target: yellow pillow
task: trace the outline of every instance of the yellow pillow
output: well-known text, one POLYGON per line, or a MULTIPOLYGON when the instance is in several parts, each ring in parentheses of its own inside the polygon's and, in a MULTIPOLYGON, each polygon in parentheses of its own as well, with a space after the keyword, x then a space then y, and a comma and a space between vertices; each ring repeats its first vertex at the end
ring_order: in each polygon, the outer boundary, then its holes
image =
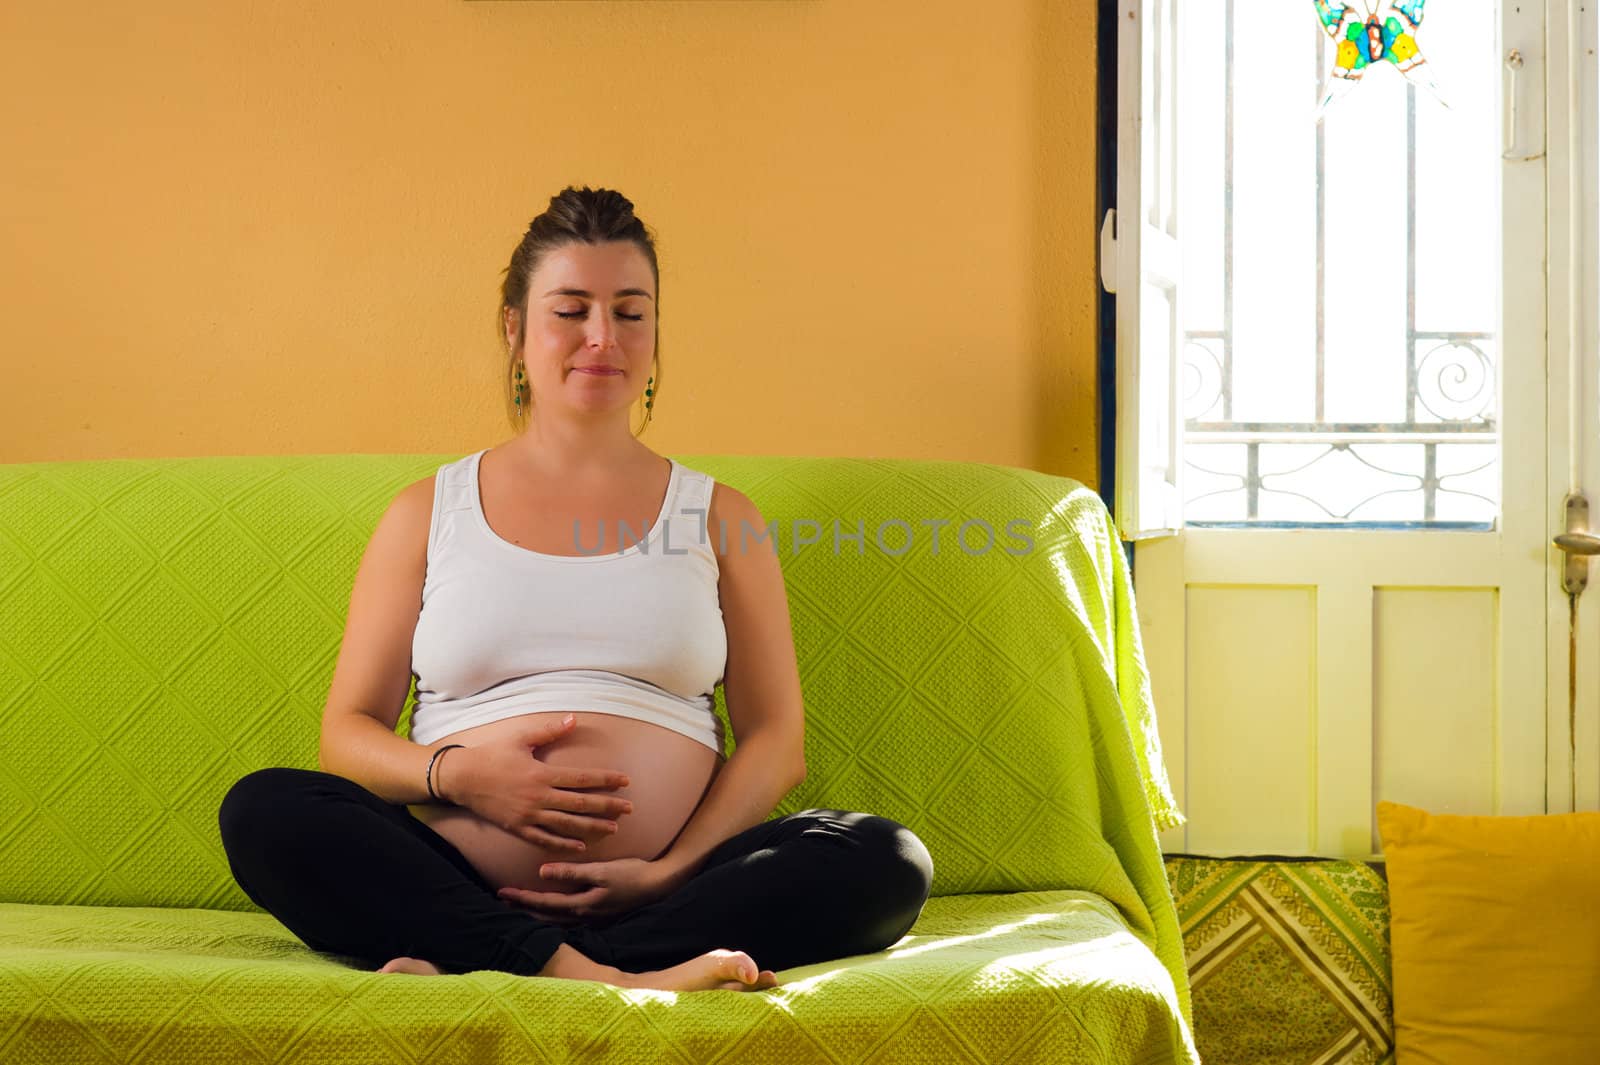
POLYGON ((1469 816, 1434 814, 1397 803, 1376 804, 1390 888, 1393 993, 1397 1065, 1592 1064, 1600 1060, 1600 812, 1526 816, 1469 816))

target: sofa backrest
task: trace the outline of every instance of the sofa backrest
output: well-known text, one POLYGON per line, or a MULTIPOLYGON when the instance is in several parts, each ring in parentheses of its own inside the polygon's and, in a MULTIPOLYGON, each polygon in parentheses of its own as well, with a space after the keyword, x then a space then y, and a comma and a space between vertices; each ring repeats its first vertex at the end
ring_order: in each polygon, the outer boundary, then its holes
MULTIPOLYGON (((217 835, 216 808, 235 779, 264 765, 317 766, 318 731, 358 560, 380 515, 397 491, 459 455, 341 455, 97 461, 0 466, 0 784, 10 814, 0 825, 0 901, 253 908, 233 882, 217 835)), ((1056 519, 1065 500, 1100 502, 1076 481, 1008 467, 930 461, 688 455, 674 457, 747 493, 777 528, 807 708, 807 778, 777 813, 824 805, 884 814, 915 828, 935 855, 935 894, 1080 886, 1100 873, 1071 869, 1062 839, 1094 828, 1095 774, 1085 750, 1104 741, 1062 726, 1061 649, 1072 639, 1109 639, 1106 633, 1073 632, 1083 597, 1111 594, 1067 576, 1054 549, 1074 530, 1056 519)))

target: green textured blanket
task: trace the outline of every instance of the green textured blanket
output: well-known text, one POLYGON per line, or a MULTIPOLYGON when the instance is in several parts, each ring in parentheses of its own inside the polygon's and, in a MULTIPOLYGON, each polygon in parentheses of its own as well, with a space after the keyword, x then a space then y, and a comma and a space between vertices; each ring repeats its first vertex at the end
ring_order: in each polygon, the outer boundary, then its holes
MULTIPOLYGON (((807 708, 807 779, 778 808, 781 814, 816 805, 874 812, 903 821, 923 838, 935 860, 935 898, 913 936, 930 935, 924 924, 956 900, 1023 891, 1038 908, 1058 892, 1093 892, 1167 976, 1163 1055, 1103 1056, 1103 1060, 1190 1061, 1189 989, 1174 903, 1168 894, 1156 827, 1181 823, 1161 762, 1126 567, 1109 516, 1096 495, 1075 482, 1035 472, 981 464, 789 457, 675 456, 746 492, 777 530, 807 708)), ((216 832, 217 805, 230 785, 253 768, 315 765, 319 725, 357 562, 382 510, 400 488, 458 455, 263 456, 0 466, 0 690, 9 693, 0 792, 12 811, 0 833, 0 903, 174 909, 187 928, 240 913, 272 926, 231 881, 216 832)), ((1006 974, 1020 965, 1050 987, 1058 1010, 1105 1048, 1119 1021, 1107 974, 1075 969, 1084 943, 1098 942, 1081 906, 1060 913, 1066 924, 1054 944, 1030 938, 1034 911, 1013 913, 1013 896, 995 895, 987 924, 961 925, 962 948, 990 959, 946 984, 933 975, 950 944, 904 955, 932 966, 920 996, 945 986, 974 1011, 965 1023, 1007 1025, 1013 991, 1034 993, 1006 974)), ((75 992, 118 980, 130 1015, 163 1002, 171 964, 89 952, 70 932, 89 911, 62 911, 62 924, 32 945, 0 936, 0 1058, 26 1061, 10 1035, 78 1008, 75 992)), ((438 977, 426 997, 465 995, 482 1011, 503 1000, 496 977, 438 977)), ((825 980, 812 993, 892 984, 865 967, 856 982, 825 980)), ((276 987, 259 962, 214 979, 276 987)), ((330 1018, 359 1000, 325 983, 330 1018)), ((271 1024, 278 992, 257 999, 263 1024, 271 1024)), ((372 988, 416 1008, 422 996, 372 988)), ((146 910, 126 932, 138 944, 146 910)))
POLYGON ((788 588, 808 714, 807 779, 779 806, 779 815, 819 805, 868 810, 913 825, 935 858, 934 894, 1066 888, 1095 891, 1111 900, 1172 973, 1186 1017, 1190 1006, 1182 946, 1156 832, 1183 822, 1165 773, 1126 561, 1110 515, 1097 495, 1075 481, 1015 468, 971 463, 689 456, 680 460, 746 492, 775 525, 788 588), (822 526, 816 535, 799 523, 810 519, 822 526), (845 539, 860 531, 864 549, 845 539), (948 521, 937 543, 930 530, 948 521))
POLYGON ((210 1065, 220 1060, 327 1065, 584 1063, 588 1065, 850 1062, 1163 1065, 1198 1060, 1180 1053, 1188 1038, 1177 1026, 1167 974, 1103 899, 1083 891, 933 898, 912 933, 887 952, 785 971, 778 989, 760 993, 633 991, 601 984, 483 972, 447 977, 380 976, 308 951, 270 916, 213 911, 0 905, 0 1059, 12 1065, 112 1062, 210 1065))

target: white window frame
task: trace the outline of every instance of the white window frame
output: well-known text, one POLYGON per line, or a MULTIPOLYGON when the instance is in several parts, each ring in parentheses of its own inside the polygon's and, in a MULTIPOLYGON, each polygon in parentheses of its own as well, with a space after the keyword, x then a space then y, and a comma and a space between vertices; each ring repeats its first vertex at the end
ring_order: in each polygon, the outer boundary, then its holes
MULTIPOLYGON (((1118 0, 1117 17, 1117 143, 1116 206, 1105 213, 1100 234, 1101 276, 1104 289, 1116 295, 1114 471, 1114 513, 1123 540, 1134 541, 1173 535, 1184 528, 1183 466, 1181 252, 1181 226, 1175 193, 1178 170, 1176 123, 1182 120, 1175 91, 1183 49, 1162 48, 1163 43, 1182 39, 1183 17, 1195 0, 1118 0), (1166 172, 1152 180, 1148 169, 1166 172), (1144 166, 1153 149, 1153 167, 1144 166)), ((1552 389, 1550 415, 1551 454, 1568 458, 1570 488, 1583 488, 1583 469, 1600 470, 1596 324, 1593 308, 1598 297, 1595 224, 1600 210, 1600 168, 1595 157, 1600 108, 1596 98, 1596 56, 1583 42, 1595 42, 1595 13, 1578 0, 1545 0, 1548 54, 1543 92, 1531 93, 1527 78, 1519 88, 1518 111, 1544 104, 1550 167, 1546 212, 1552 389)), ((1587 486, 1599 508, 1599 485, 1587 486)))
POLYGON ((1182 38, 1181 0, 1122 0, 1117 4, 1118 30, 1117 207, 1108 212, 1101 229, 1102 282, 1116 297, 1115 518, 1122 537, 1129 541, 1177 534, 1183 523, 1181 394, 1179 383, 1183 316, 1179 300, 1182 259, 1176 194, 1178 64, 1183 50, 1162 46, 1182 38), (1164 336, 1146 326, 1165 322, 1164 336), (1147 172, 1143 164, 1153 153, 1156 165, 1147 172))

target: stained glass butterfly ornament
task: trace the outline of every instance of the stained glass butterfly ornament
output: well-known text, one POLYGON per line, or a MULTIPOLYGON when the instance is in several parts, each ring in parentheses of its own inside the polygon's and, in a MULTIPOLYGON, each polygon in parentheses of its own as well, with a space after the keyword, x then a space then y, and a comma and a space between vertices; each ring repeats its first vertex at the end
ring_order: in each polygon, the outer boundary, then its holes
POLYGON ((1429 90, 1441 103, 1447 106, 1419 48, 1415 35, 1423 18, 1424 0, 1396 0, 1374 3, 1364 0, 1359 9, 1353 0, 1312 0, 1324 29, 1337 44, 1334 63, 1324 84, 1316 114, 1319 121, 1330 104, 1353 89, 1370 66, 1387 60, 1408 80, 1429 90))

